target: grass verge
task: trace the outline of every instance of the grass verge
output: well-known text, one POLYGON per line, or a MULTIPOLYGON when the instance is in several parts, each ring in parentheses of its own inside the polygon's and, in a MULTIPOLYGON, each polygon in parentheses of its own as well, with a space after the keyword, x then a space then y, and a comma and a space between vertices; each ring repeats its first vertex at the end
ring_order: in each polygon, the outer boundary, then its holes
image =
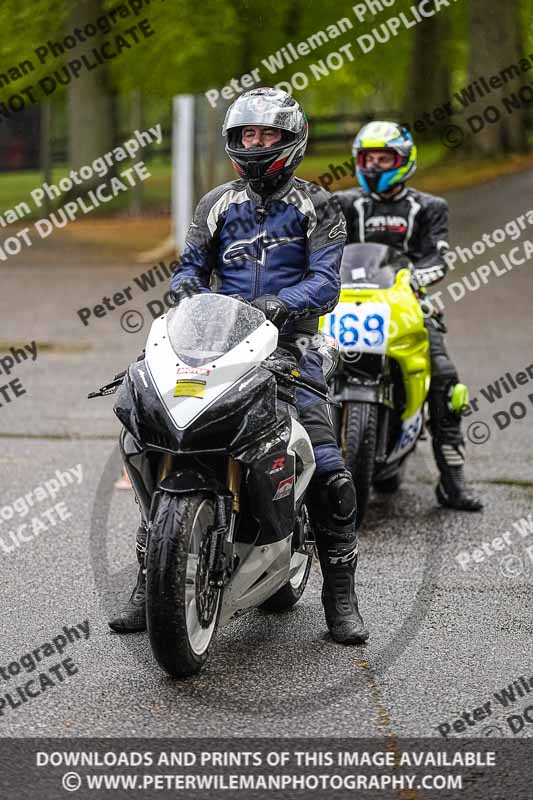
MULTIPOLYGON (((155 162, 147 165, 152 177, 142 185, 143 212, 141 217, 130 216, 131 192, 122 193, 111 202, 101 206, 89 215, 68 225, 66 229, 55 232, 57 236, 63 236, 75 243, 108 248, 118 253, 129 254, 149 250, 165 239, 170 233, 170 202, 171 166, 167 163, 155 162)), ((439 143, 422 145, 419 160, 419 168, 413 183, 420 190, 432 193, 441 194, 488 182, 507 175, 526 171, 533 168, 533 154, 509 156, 494 158, 466 159, 461 153, 448 150, 439 143)), ((331 192, 356 186, 356 180, 351 173, 351 153, 340 150, 309 153, 296 174, 307 180, 327 184, 331 192), (333 178, 333 167, 337 168, 338 181, 333 178)), ((3 173, 0 177, 0 214, 25 200, 32 210, 32 214, 21 219, 21 225, 45 216, 44 209, 36 209, 29 193, 43 182, 40 172, 3 173)), ((68 175, 68 167, 54 168, 53 183, 68 175)))

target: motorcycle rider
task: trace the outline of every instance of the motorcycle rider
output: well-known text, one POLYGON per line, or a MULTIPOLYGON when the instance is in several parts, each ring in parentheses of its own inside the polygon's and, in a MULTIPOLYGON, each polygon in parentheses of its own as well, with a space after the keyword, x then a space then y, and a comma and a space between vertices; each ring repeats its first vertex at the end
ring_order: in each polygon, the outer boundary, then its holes
MULTIPOLYGON (((280 344, 298 354, 300 374, 320 382, 326 392, 319 342, 316 337, 319 316, 335 308, 340 292, 339 268, 346 236, 346 221, 331 208, 331 197, 322 189, 292 176, 305 155, 308 122, 294 97, 278 89, 260 88, 242 94, 229 108, 223 126, 227 152, 240 178, 212 189, 200 201, 191 222, 181 260, 172 277, 170 285, 177 302, 192 291, 210 291, 214 277, 217 292, 237 296, 259 308, 280 331, 280 344), (302 349, 302 336, 309 345, 302 349)), ((363 643, 369 636, 359 612, 354 582, 358 551, 355 528, 356 500, 352 477, 346 469, 337 444, 327 404, 309 393, 298 389, 296 398, 300 419, 311 439, 317 467, 307 496, 323 577, 322 599, 327 624, 334 640, 345 643, 363 643)), ((147 530, 142 523, 137 536, 137 550, 140 566, 138 581, 128 604, 110 624, 115 631, 126 632, 145 629, 145 580, 143 564, 147 530)), ((126 467, 130 472, 143 456, 128 433, 121 440, 126 467)))
MULTIPOLYGON (((394 122, 376 121, 364 125, 353 141, 353 154, 356 159, 356 174, 361 187, 333 193, 348 222, 348 242, 375 242, 391 246, 408 254, 415 267, 415 279, 423 303, 425 298, 425 287, 443 278, 448 268, 444 257, 448 247, 448 206, 444 199, 407 187, 406 182, 414 174, 417 164, 417 151, 410 131, 394 122)), ((433 450, 441 478, 435 490, 438 501, 444 507, 467 511, 480 511, 483 507, 481 500, 466 491, 464 475, 465 443, 462 435, 460 408, 462 403, 457 371, 447 352, 443 335, 446 331, 441 314, 431 313, 425 316, 425 326, 429 335, 432 376, 428 399, 433 450)))

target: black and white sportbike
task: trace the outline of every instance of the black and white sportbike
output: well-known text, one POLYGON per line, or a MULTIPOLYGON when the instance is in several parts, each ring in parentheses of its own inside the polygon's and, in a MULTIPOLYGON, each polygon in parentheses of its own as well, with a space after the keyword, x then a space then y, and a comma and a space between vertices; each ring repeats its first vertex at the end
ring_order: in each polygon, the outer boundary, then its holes
POLYGON ((293 392, 300 386, 327 400, 320 385, 299 376, 293 356, 277 348, 278 330, 261 311, 242 301, 213 293, 193 294, 153 322, 143 357, 90 397, 105 396, 119 390, 113 411, 150 459, 155 477, 152 498, 136 493, 148 526, 146 554, 147 626, 154 655, 163 669, 175 676, 193 675, 205 664, 217 627, 258 606, 274 611, 292 607, 304 592, 312 562, 314 541, 305 504, 305 493, 316 467, 309 437, 297 418, 293 392))

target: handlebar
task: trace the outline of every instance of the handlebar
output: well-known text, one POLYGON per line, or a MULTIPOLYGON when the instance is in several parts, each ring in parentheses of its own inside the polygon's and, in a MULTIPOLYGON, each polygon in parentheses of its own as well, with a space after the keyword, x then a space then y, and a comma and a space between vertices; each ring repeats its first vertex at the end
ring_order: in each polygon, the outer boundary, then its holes
MULTIPOLYGON (((337 401, 333 400, 324 389, 322 384, 310 378, 301 376, 298 370, 292 368, 290 372, 284 372, 268 365, 263 362, 262 366, 274 375, 279 381, 288 385, 307 390, 327 403, 333 405, 340 407, 342 405, 337 401)), ((111 382, 101 387, 96 391, 88 394, 88 399, 108 396, 115 393, 125 377, 127 370, 117 374, 111 382)))
POLYGON ((128 371, 124 371, 117 374, 111 382, 101 387, 98 391, 89 393, 87 397, 89 399, 94 399, 92 398, 107 396, 115 393, 122 382, 127 372, 128 371))
POLYGON ((289 385, 306 390, 323 400, 327 403, 341 408, 341 403, 331 398, 327 392, 325 392, 322 384, 310 378, 301 376, 298 370, 293 370, 289 373, 285 373, 263 364, 262 366, 276 376, 280 382, 289 385))

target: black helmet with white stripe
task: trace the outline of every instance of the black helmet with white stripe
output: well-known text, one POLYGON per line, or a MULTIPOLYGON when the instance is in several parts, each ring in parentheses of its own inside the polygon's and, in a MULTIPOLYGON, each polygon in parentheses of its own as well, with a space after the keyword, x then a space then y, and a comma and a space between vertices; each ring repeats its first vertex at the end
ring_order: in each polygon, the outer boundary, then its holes
POLYGON ((303 159, 307 143, 308 125, 304 112, 293 96, 279 89, 269 88, 257 88, 243 94, 231 105, 226 114, 222 131, 227 140, 226 150, 238 174, 249 181, 252 189, 263 196, 272 193, 289 179, 303 159), (276 144, 266 147, 244 147, 242 140, 242 131, 247 126, 259 126, 277 129, 281 132, 281 139, 276 144))

